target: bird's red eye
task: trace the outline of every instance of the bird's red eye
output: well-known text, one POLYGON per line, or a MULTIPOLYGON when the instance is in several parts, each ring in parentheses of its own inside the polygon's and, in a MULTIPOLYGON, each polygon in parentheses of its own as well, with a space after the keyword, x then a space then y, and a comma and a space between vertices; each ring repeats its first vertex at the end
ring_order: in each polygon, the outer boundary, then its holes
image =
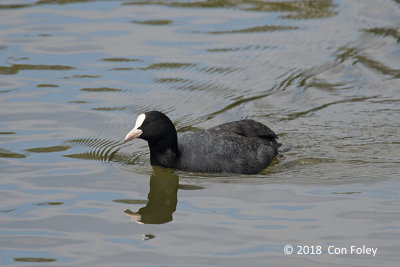
POLYGON ((148 121, 148 124, 151 125, 152 123, 152 121, 148 121))

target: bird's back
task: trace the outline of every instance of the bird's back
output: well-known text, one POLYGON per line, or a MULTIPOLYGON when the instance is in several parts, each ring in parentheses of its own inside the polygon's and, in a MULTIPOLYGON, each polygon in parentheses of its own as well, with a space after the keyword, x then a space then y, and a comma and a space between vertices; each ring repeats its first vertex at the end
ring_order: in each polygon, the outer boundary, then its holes
POLYGON ((214 127, 202 132, 196 133, 189 132, 178 135, 178 143, 180 155, 175 167, 181 169, 193 171, 238 173, 251 174, 257 173, 266 168, 277 154, 277 149, 280 145, 275 141, 276 134, 266 126, 252 120, 243 120, 241 121, 231 122, 214 127))

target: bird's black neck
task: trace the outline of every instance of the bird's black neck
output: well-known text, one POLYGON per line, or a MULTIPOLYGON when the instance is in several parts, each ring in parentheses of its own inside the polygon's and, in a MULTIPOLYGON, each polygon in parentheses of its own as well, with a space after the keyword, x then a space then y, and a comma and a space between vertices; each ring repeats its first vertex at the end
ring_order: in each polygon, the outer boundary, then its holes
POLYGON ((151 164, 154 165, 161 166, 169 168, 173 168, 178 157, 179 159, 180 153, 178 149, 177 137, 176 133, 165 137, 165 138, 153 141, 149 141, 150 155, 151 164))

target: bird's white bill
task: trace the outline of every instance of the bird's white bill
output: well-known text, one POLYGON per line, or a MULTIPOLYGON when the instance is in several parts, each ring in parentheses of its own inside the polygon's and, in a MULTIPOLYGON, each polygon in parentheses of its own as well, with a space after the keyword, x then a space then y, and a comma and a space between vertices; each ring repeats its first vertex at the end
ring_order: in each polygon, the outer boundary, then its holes
POLYGON ((134 129, 136 128, 133 129, 127 134, 125 138, 125 142, 127 142, 139 137, 142 133, 142 130, 138 129, 134 129))
POLYGON ((143 123, 146 118, 146 115, 144 114, 140 114, 137 119, 134 128, 126 135, 125 139, 125 143, 126 142, 139 137, 142 133, 142 130, 138 129, 143 123))

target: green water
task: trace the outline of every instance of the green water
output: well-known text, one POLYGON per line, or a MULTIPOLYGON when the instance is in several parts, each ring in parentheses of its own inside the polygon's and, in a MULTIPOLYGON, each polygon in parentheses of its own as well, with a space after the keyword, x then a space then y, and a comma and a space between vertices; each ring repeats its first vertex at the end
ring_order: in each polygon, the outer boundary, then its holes
POLYGON ((280 266, 397 266, 400 259, 400 141, 400 1, 193 1, 5 1, 0 3, 0 265, 26 266, 280 266), (250 118, 266 124, 276 132, 284 150, 271 166, 257 175, 203 174, 150 167, 148 146, 142 139, 125 144, 122 139, 133 126, 137 115, 150 110, 161 110, 170 117, 180 132, 204 129, 229 121, 250 118), (376 255, 351 253, 351 246, 361 247, 377 248, 376 255), (292 256, 284 254, 286 244, 294 248, 292 256), (322 252, 311 254, 319 246, 322 252), (342 255, 331 254, 340 250, 342 255))

